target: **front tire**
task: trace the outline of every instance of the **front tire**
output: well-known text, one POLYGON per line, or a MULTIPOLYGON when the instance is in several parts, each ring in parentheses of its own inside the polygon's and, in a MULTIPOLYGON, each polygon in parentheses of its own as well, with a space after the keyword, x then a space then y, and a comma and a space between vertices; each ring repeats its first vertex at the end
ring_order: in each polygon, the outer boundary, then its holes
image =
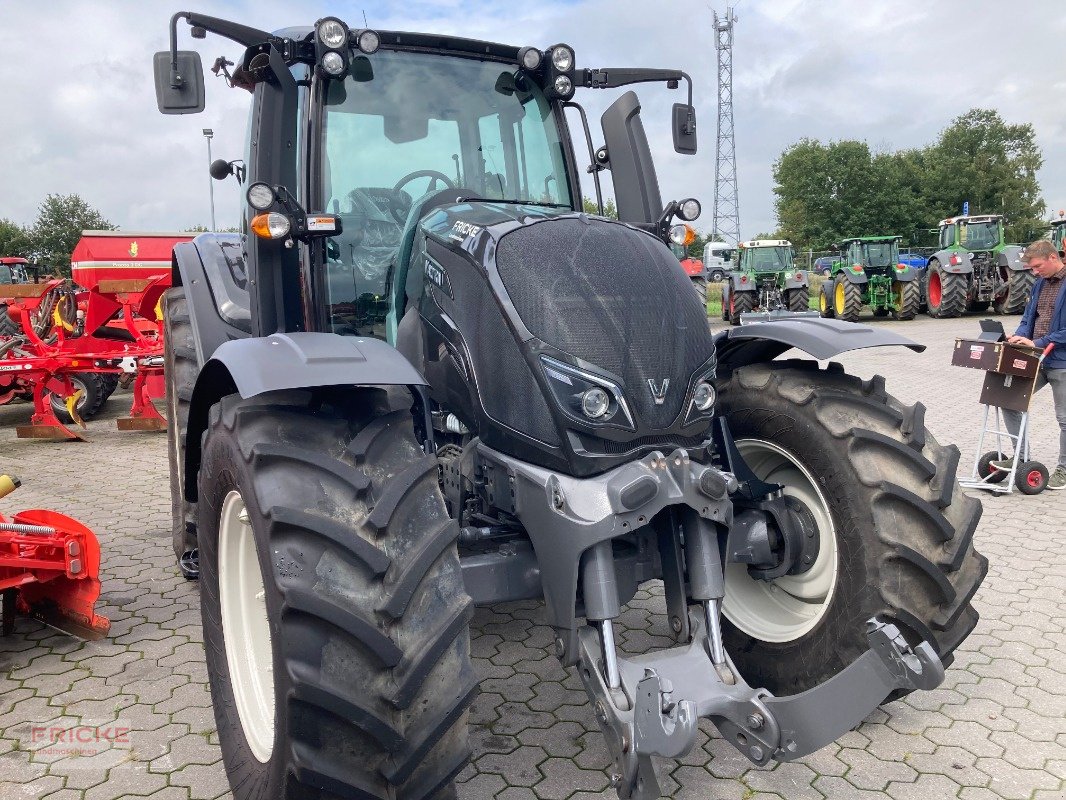
POLYGON ((902 282, 897 282, 897 289, 896 293, 897 303, 896 317, 899 321, 909 321, 914 319, 918 312, 921 300, 921 293, 917 280, 902 282))
POLYGON ((809 572, 768 583, 752 579, 743 565, 728 565, 723 613, 726 647, 746 681, 780 695, 798 693, 826 681, 868 649, 864 622, 879 615, 897 622, 913 637, 927 639, 945 662, 978 621, 970 600, 987 572, 987 560, 975 551, 971 542, 981 514, 981 503, 962 494, 955 479, 959 448, 939 445, 924 427, 924 406, 904 406, 885 392, 882 377, 866 381, 845 374, 838 364, 821 371, 814 361, 785 361, 742 366, 719 382, 719 406, 741 451, 759 477, 780 482, 812 511, 821 537, 818 560, 809 572))
POLYGON ((819 292, 819 308, 820 316, 824 318, 834 318, 834 311, 832 299, 830 297, 827 288, 830 283, 827 281, 821 285, 819 292))
POLYGON ((863 303, 863 292, 861 286, 852 282, 841 274, 837 278, 834 284, 833 305, 836 318, 849 322, 854 322, 859 319, 863 303))
POLYGON ((424 455, 415 438, 409 410, 389 410, 382 391, 278 392, 245 400, 229 395, 212 409, 199 479, 198 526, 204 635, 214 711, 227 775, 236 800, 296 800, 315 796, 435 800, 454 797, 453 780, 468 760, 467 713, 478 687, 468 653, 471 601, 465 593, 456 548, 457 527, 448 516, 438 484, 436 457, 424 455), (261 596, 249 580, 250 601, 226 589, 219 575, 241 575, 240 559, 227 556, 225 526, 234 524, 233 503, 241 503, 262 579, 260 619, 251 603, 261 596), (232 666, 244 659, 268 668, 271 679, 257 681, 274 702, 271 728, 254 710, 255 670, 232 666), (269 644, 266 655, 253 652, 264 636, 246 635, 244 629, 262 630, 262 617, 268 622, 269 644))
POLYGON ((164 377, 169 424, 167 430, 170 490, 172 510, 172 543, 176 558, 186 577, 193 578, 195 574, 183 559, 184 553, 196 549, 195 522, 195 504, 186 501, 184 489, 184 456, 190 404, 199 371, 194 338, 184 286, 168 288, 163 297, 164 341, 164 377))

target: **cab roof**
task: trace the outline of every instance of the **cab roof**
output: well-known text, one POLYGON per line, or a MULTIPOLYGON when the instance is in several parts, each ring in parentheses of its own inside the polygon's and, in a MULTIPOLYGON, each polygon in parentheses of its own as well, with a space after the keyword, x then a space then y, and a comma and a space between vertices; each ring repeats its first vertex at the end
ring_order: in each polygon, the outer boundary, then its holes
POLYGON ((957 222, 976 223, 980 223, 1000 220, 1004 217, 1001 215, 989 214, 987 215, 973 215, 967 216, 961 215, 944 219, 939 222, 939 226, 942 227, 953 225, 957 222))
POLYGON ((751 240, 738 243, 737 247, 742 249, 747 248, 782 247, 792 247, 791 242, 787 240, 751 240))
POLYGON ((899 235, 886 235, 882 236, 864 236, 848 237, 841 240, 841 244, 853 242, 884 242, 901 241, 903 237, 899 235))

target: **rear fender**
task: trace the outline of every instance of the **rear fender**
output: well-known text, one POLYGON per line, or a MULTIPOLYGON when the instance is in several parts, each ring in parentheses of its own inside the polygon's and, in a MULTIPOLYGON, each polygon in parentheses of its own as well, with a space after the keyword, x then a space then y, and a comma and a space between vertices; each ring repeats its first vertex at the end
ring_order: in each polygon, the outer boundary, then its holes
POLYGON ((850 267, 841 269, 838 273, 840 275, 844 275, 849 283, 864 285, 869 282, 869 278, 865 271, 856 272, 850 267))
POLYGON ((943 250, 936 253, 930 260, 931 261, 935 259, 943 272, 954 274, 972 274, 973 270, 973 265, 967 253, 964 251, 943 250), (954 255, 959 259, 959 264, 952 264, 951 260, 954 255))
POLYGON ((197 501, 197 478, 201 457, 201 437, 207 428, 210 408, 223 397, 238 392, 245 399, 269 392, 335 386, 367 387, 404 386, 414 389, 427 386, 426 381, 401 353, 381 340, 342 336, 330 333, 297 332, 231 341, 220 345, 199 373, 190 404, 185 455, 185 496, 191 502, 197 501))
POLYGON ((736 292, 743 292, 748 291, 753 292, 757 290, 757 284, 750 274, 744 273, 734 273, 729 276, 729 283, 731 291, 736 292))
POLYGON ((917 352, 925 351, 926 347, 882 327, 874 327, 827 318, 795 317, 795 318, 753 323, 725 330, 715 336, 719 375, 724 375, 741 366, 770 361, 793 347, 821 360, 828 360, 848 351, 883 346, 902 346, 917 352))
POLYGON ((1005 268, 1010 271, 1023 271, 1029 269, 1021 259, 1023 247, 1015 245, 1008 245, 999 252, 996 257, 996 263, 998 267, 1005 268))
POLYGON ((791 277, 786 279, 784 285, 784 289, 790 289, 803 288, 808 286, 809 282, 807 274, 805 271, 797 271, 799 272, 793 273, 791 277))

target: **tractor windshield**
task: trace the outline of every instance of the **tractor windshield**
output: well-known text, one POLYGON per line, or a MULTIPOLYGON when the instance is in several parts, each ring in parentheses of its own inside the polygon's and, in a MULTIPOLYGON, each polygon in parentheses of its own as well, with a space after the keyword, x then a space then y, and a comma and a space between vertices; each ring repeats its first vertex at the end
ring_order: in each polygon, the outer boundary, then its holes
POLYGON ((998 220, 967 223, 966 221, 960 222, 960 245, 968 250, 991 250, 999 244, 1000 238, 1000 224, 998 220))
POLYGON ((329 83, 324 103, 323 132, 323 191, 327 211, 341 215, 344 230, 329 246, 328 289, 335 331, 378 335, 371 318, 382 318, 389 270, 399 251, 404 231, 421 216, 419 199, 440 189, 459 188, 467 197, 572 207, 563 149, 552 108, 537 85, 515 79, 514 65, 456 57, 384 50, 355 58, 346 80, 329 83))
POLYGON ((892 267, 899 263, 898 250, 898 244, 893 241, 888 242, 867 242, 863 244, 863 261, 865 267, 876 268, 892 267))
POLYGON ((754 247, 746 250, 745 263, 742 268, 762 272, 790 270, 793 265, 793 261, 791 248, 785 247, 754 247))

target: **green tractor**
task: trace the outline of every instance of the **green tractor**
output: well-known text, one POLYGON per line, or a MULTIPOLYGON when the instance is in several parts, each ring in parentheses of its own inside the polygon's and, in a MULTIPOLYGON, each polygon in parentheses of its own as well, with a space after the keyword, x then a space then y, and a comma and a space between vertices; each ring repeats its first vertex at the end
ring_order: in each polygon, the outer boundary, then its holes
POLYGON ((1004 238, 1004 218, 1000 215, 963 215, 942 220, 939 224, 939 251, 930 258, 925 283, 928 312, 932 317, 944 318, 959 317, 964 311, 983 312, 991 306, 996 314, 1019 314, 1024 308, 1035 278, 1021 261, 1022 247, 1006 244, 1004 238))
POLYGON ((1057 250, 1062 254, 1066 246, 1064 242, 1066 239, 1066 217, 1061 210, 1058 218, 1051 221, 1051 239, 1057 250))
POLYGON ((784 240, 752 240, 739 243, 737 268, 729 274, 723 288, 722 319, 736 325, 741 324, 741 315, 756 310, 765 311, 786 310, 790 312, 804 312, 808 310, 810 289, 807 273, 795 268, 791 242, 784 240))
POLYGON ((913 268, 899 261, 899 236, 873 236, 848 238, 835 246, 841 256, 833 263, 831 278, 823 283, 819 295, 819 310, 822 317, 834 317, 851 322, 857 321, 864 306, 871 307, 875 316, 883 317, 893 312, 899 320, 913 320, 919 310, 921 295, 918 272, 913 268))

